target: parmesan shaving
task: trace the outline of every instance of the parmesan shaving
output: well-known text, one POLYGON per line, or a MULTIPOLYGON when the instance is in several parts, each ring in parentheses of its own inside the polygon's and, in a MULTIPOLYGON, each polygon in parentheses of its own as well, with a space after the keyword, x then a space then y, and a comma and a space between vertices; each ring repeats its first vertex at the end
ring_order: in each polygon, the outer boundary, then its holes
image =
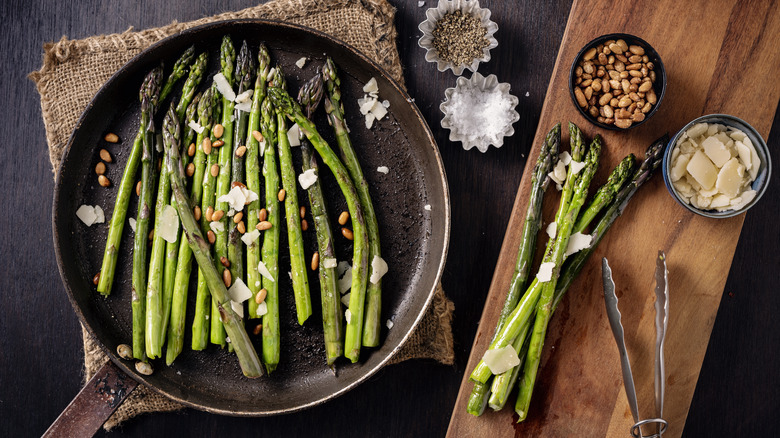
POLYGON ((363 88, 363 92, 367 93, 378 92, 378 85, 376 80, 373 76, 364 86, 363 88))
POLYGON ((128 221, 131 228, 134 233, 136 230, 136 219, 132 218, 129 218, 128 221))
POLYGON ((247 202, 247 197, 244 193, 244 190, 247 190, 239 186, 235 186, 225 195, 220 196, 217 200, 219 202, 223 202, 228 204, 230 208, 236 211, 242 211, 244 206, 247 202))
POLYGON ((197 122, 193 120, 188 121, 188 126, 192 129, 198 134, 202 134, 205 128, 202 126, 197 122))
POLYGON ((570 171, 571 169, 573 175, 575 175, 579 173, 586 165, 586 163, 572 160, 570 163, 570 171))
POLYGON ((289 128, 287 132, 287 137, 291 147, 300 146, 300 131, 299 127, 296 123, 289 128))
POLYGON ((251 112, 252 106, 252 102, 250 101, 240 103, 236 104, 234 108, 237 110, 244 112, 251 112))
POLYGON ((242 304, 231 300, 231 307, 234 312, 241 318, 245 317, 244 316, 244 309, 242 304))
POLYGON ((209 223, 210 229, 215 233, 219 233, 224 232, 225 228, 223 223, 218 221, 213 221, 209 223))
POLYGON ((105 217, 103 209, 98 205, 94 205, 94 209, 96 216, 96 218, 94 223, 104 223, 105 221, 105 217))
POLYGON ((592 240, 592 236, 588 234, 584 234, 580 232, 578 232, 571 235, 569 239, 565 253, 565 258, 579 251, 584 249, 589 248, 592 240))
POLYGON ((267 307, 267 303, 268 302, 264 301, 263 302, 259 304, 256 310, 256 316, 260 317, 268 313, 267 307))
POLYGON ((392 328, 394 325, 393 321, 389 319, 386 321, 386 325, 388 329, 392 329, 392 328))
POLYGON ((237 96, 236 95, 235 101, 237 104, 241 103, 250 102, 253 95, 253 90, 250 89, 243 92, 237 96))
POLYGON ((424 210, 429 211, 431 211, 432 208, 431 205, 427 204, 424 206, 424 210))
POLYGON ((351 295, 351 293, 347 293, 341 297, 341 301, 344 306, 348 306, 351 295))
POLYGON ((228 290, 228 293, 232 301, 239 303, 242 303, 252 297, 253 295, 251 291, 241 279, 242 278, 236 278, 234 282, 228 290))
POLYGON ((175 208, 170 205, 166 205, 159 219, 157 235, 169 243, 175 243, 178 239, 179 221, 178 214, 175 208))
POLYGON ((348 266, 342 277, 338 281, 338 288, 340 293, 343 294, 347 291, 351 289, 352 283, 352 267, 348 266))
POLYGON ((260 233, 260 231, 256 229, 249 232, 247 232, 241 236, 241 239, 247 246, 251 246, 259 237, 260 233))
POLYGON ((300 184, 303 189, 306 190, 312 186, 317 180, 317 175, 315 169, 309 169, 299 175, 298 178, 300 184))
POLYGON ((322 267, 328 269, 335 268, 337 265, 337 260, 334 258, 326 257, 324 258, 323 258, 321 263, 322 267))
POLYGON ((299 69, 302 69, 308 59, 307 57, 302 57, 296 61, 295 64, 299 69))
POLYGON ((539 270, 536 276, 536 278, 542 283, 551 281, 553 268, 555 267, 555 263, 550 262, 546 262, 539 265, 539 270))
POLYGON ((97 218, 94 207, 87 205, 82 205, 77 209, 76 214, 79 219, 88 227, 94 224, 97 218))
POLYGON ((348 308, 345 312, 345 319, 348 325, 351 321, 351 312, 348 308))
POLYGON ((232 88, 232 87, 222 73, 217 73, 213 78, 218 90, 223 97, 229 101, 235 101, 236 97, 235 93, 232 88))
POLYGON ((257 268, 258 272, 265 278, 270 281, 275 282, 275 280, 268 269, 264 263, 264 262, 260 261, 257 268))
POLYGON ((377 284, 380 280, 388 271, 388 265, 381 257, 374 255, 371 265, 371 274, 369 280, 372 284, 377 284))
POLYGON ((390 169, 386 166, 380 166, 377 168, 377 172, 385 174, 388 174, 389 170, 390 169))
POLYGON ((557 233, 557 222, 553 221, 546 227, 546 232, 548 235, 550 239, 554 239, 557 233))
POLYGON ((559 156, 559 161, 564 163, 563 164, 566 166, 568 166, 572 160, 572 158, 568 151, 563 151, 559 156))
POLYGON ((491 349, 486 351, 481 360, 486 364, 493 374, 497 375, 505 372, 520 364, 518 354, 511 345, 506 345, 508 346, 498 349, 491 349))

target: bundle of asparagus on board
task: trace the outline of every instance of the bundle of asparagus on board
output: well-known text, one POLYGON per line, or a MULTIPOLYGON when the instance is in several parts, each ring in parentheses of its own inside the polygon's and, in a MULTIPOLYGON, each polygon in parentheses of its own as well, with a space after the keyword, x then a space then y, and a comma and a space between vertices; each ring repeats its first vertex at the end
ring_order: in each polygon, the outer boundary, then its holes
POLYGON ((163 85, 163 65, 155 68, 145 76, 140 92, 141 109, 140 124, 116 197, 97 289, 105 297, 111 293, 124 224, 134 186, 139 200, 132 259, 132 344, 119 349, 138 360, 136 368, 143 372, 152 372, 147 360, 164 357, 169 366, 182 351, 187 322, 191 320, 192 350, 205 350, 211 342, 236 352, 244 375, 251 378, 274 371, 280 362, 279 282, 287 281, 279 262, 282 223, 289 241, 290 275, 298 323, 303 325, 313 312, 302 233, 309 227, 304 218, 306 210, 298 198, 298 176, 304 172, 320 174, 318 158, 332 172, 345 199, 353 228, 342 233, 354 242, 349 307, 343 313, 337 287, 335 243, 326 203, 318 175, 306 188, 318 249, 312 256, 310 266, 319 273, 326 358, 329 367, 342 355, 357 363, 362 346, 378 347, 381 315, 381 272, 373 276, 372 264, 381 259, 378 226, 367 183, 349 137, 335 64, 328 58, 321 71, 301 87, 297 102, 289 96, 281 66, 272 67, 268 49, 262 44, 254 56, 244 41, 237 55, 230 36, 223 37, 220 52, 220 70, 211 81, 204 77, 208 62, 207 52, 195 57, 192 46, 178 59, 163 85), (311 117, 322 100, 336 139, 338 155, 318 132, 311 117), (288 119, 299 127, 303 169, 295 169, 288 133, 288 119), (154 117, 184 74, 188 74, 178 99, 173 98, 158 130, 154 117), (259 357, 245 328, 249 320, 262 319, 252 327, 254 335, 259 336, 262 348, 259 357), (194 312, 187 316, 190 277, 197 271, 194 312), (140 165, 140 181, 135 184, 140 165))
POLYGON ((579 128, 569 122, 569 132, 571 153, 561 152, 561 128, 559 123, 547 135, 532 173, 531 190, 516 266, 494 335, 488 349, 469 377, 474 383, 467 405, 468 413, 481 416, 488 404, 495 411, 503 408, 513 387, 518 386, 515 410, 521 422, 527 418, 532 394, 538 373, 542 350, 551 315, 601 240, 636 192, 649 178, 661 163, 666 137, 662 137, 650 145, 641 164, 637 168, 633 154, 629 154, 613 169, 606 182, 600 187, 586 207, 585 203, 593 177, 598 168, 602 145, 598 135, 587 145, 579 128), (536 242, 542 223, 542 205, 545 191, 552 182, 560 184, 560 203, 554 220, 546 230, 550 236, 537 275, 529 282, 536 242), (590 228, 590 234, 583 234, 601 213, 600 219, 590 228))

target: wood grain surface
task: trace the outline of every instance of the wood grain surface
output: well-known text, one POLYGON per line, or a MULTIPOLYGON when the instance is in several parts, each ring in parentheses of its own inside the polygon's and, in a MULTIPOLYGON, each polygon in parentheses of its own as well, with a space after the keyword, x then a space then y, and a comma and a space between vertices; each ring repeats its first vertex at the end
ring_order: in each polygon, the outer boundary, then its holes
MULTIPOLYGON (((465 411, 472 385, 467 376, 489 345, 514 270, 531 182, 530 172, 524 172, 484 310, 448 430, 448 436, 476 436, 615 437, 626 436, 633 422, 624 392, 619 359, 604 309, 599 259, 609 257, 614 274, 639 401, 640 419, 654 417, 653 364, 655 339, 653 277, 656 250, 665 249, 669 266, 670 314, 665 348, 667 377, 664 418, 669 422, 667 438, 681 435, 745 215, 723 220, 708 219, 685 211, 669 196, 660 176, 642 188, 593 255, 558 310, 549 327, 538 380, 527 420, 511 428, 508 424, 517 419, 511 408, 474 417, 465 411)), ((665 131, 673 134, 689 121, 706 113, 729 113, 749 121, 764 138, 768 136, 780 95, 774 74, 780 67, 780 37, 780 13, 772 2, 753 2, 749 6, 733 1, 705 2, 603 2, 599 0, 577 0, 573 4, 533 144, 538 146, 554 123, 570 120, 583 127, 586 136, 603 135, 605 147, 600 172, 602 182, 611 168, 629 151, 641 157, 645 148, 665 131), (567 87, 570 66, 579 49, 596 36, 618 32, 636 35, 650 43, 662 56, 668 77, 667 95, 656 115, 641 126, 627 132, 597 131, 584 120, 572 103, 567 87), (751 84, 735 90, 734 83, 751 84)), ((548 197, 545 207, 545 224, 552 220, 557 203, 548 197)), ((540 148, 534 147, 528 162, 534 163, 540 148)))
MULTIPOLYGON (((449 132, 441 128, 439 107, 446 88, 454 86, 455 78, 450 71, 442 73, 424 59, 424 51, 417 46, 419 24, 436 1, 390 0, 397 9, 398 46, 408 89, 430 125, 439 144, 449 180, 453 214, 452 239, 442 284, 456 307, 454 325, 456 364, 448 368, 430 361, 413 361, 386 367, 365 384, 327 404, 295 414, 268 418, 238 418, 218 416, 194 410, 140 416, 109 433, 101 432, 97 436, 240 436, 439 437, 445 434, 477 329, 525 164, 533 140, 570 10, 572 0, 481 0, 499 26, 491 61, 479 67, 481 74, 496 74, 520 100, 515 133, 502 147, 483 154, 447 140, 449 132)), ((25 75, 41 66, 42 44, 66 36, 76 38, 158 26, 252 6, 257 0, 234 0, 228 3, 211 0, 83 0, 72 2, 49 0, 7 0, 0 3, 0 16, 6 18, 0 34, 3 79, 0 83, 2 150, 0 172, 5 187, 0 192, 0 252, 5 260, 0 282, 0 436, 40 436, 84 385, 80 327, 57 273, 51 234, 51 202, 53 183, 37 92, 25 75)), ((766 196, 746 215, 682 437, 768 437, 776 435, 780 402, 780 327, 775 320, 780 311, 780 296, 776 292, 780 259, 777 214, 780 209, 780 178, 774 177, 766 196)), ((637 280, 648 293, 653 283, 649 266, 635 276, 621 264, 617 280, 623 288, 637 280)), ((768 140, 777 170, 780 153, 780 116, 776 114, 768 140)), ((663 188, 659 179, 639 193, 629 210, 663 188)), ((701 20, 713 11, 697 2, 685 12, 701 20)), ((766 34, 759 21, 742 24, 737 33, 766 34)), ((757 87, 740 77, 732 86, 735 100, 742 91, 757 87)), ((770 117, 777 103, 776 99, 757 111, 770 117)), ((672 110, 670 94, 656 117, 672 110)), ((583 38, 601 33, 603 20, 583 38)), ((689 30, 689 39, 703 38, 700 31, 689 30)), ((743 8, 762 7, 760 2, 745 2, 743 8)), ((629 217, 623 217, 612 232, 624 227, 629 217)), ((554 324, 561 318, 569 305, 563 304, 554 324)), ((512 431, 512 418, 500 419, 512 431)), ((749 57, 743 70, 755 68, 749 57)), ((778 85, 757 91, 774 93, 778 85)), ((613 358, 617 351, 605 351, 605 357, 613 358)), ((689 87, 671 76, 684 91, 689 87)), ((697 73, 696 64, 684 68, 697 73)), ((667 67, 672 62, 662 50, 667 67)), ((769 124, 760 127, 766 136, 769 124)), ((474 436, 488 436, 489 429, 474 436)), ((653 384, 643 378, 641 385, 653 384)))

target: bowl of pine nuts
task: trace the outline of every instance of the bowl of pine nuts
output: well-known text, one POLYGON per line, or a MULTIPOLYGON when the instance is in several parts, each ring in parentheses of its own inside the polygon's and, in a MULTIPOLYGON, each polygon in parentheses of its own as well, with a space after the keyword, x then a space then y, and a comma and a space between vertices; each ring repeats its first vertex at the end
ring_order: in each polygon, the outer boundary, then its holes
POLYGON ((601 36, 591 41, 582 48, 575 58, 570 70, 569 88, 572 101, 583 116, 590 122, 604 129, 619 130, 627 130, 644 123, 656 112, 664 96, 666 88, 666 73, 660 57, 653 47, 639 37, 628 34, 616 33, 601 36))

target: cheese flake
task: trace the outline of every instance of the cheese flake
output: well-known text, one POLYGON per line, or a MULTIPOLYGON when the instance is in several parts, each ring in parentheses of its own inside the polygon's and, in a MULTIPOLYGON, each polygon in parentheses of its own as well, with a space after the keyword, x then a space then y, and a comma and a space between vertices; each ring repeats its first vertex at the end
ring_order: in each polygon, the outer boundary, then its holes
POLYGON ((488 367, 494 375, 497 375, 505 372, 520 364, 518 354, 511 345, 507 345, 506 347, 487 350, 483 356, 482 360, 488 367))
POLYGON ((136 219, 134 218, 129 218, 128 221, 131 228, 134 233, 136 230, 136 219))
POLYGON ((364 86, 363 88, 363 92, 367 93, 378 92, 378 85, 376 80, 373 76, 364 86))
POLYGON ((267 306, 267 301, 264 301, 258 305, 256 311, 256 316, 260 317, 261 316, 265 315, 268 311, 267 306))
POLYGON ((584 249, 589 248, 592 240, 592 236, 588 234, 584 234, 580 232, 578 232, 571 235, 569 239, 565 253, 565 257, 584 249))
POLYGON ((345 306, 349 306, 350 296, 351 298, 351 293, 347 293, 341 297, 341 303, 345 306))
POLYGON ((96 216, 96 218, 94 223, 104 223, 105 221, 105 217, 103 209, 98 205, 94 205, 94 209, 96 216))
POLYGON ((555 263, 550 262, 546 262, 539 265, 539 270, 536 276, 536 278, 542 283, 551 281, 553 268, 555 267, 555 263))
POLYGON ((557 233, 557 222, 553 221, 546 227, 546 232, 548 235, 550 239, 554 239, 557 233))
POLYGON ((388 265, 381 257, 374 255, 371 265, 371 274, 369 280, 372 284, 377 284, 380 280, 388 271, 388 265))
POLYGON ((239 303, 242 303, 252 297, 253 295, 251 291, 242 280, 241 278, 236 278, 232 285, 228 290, 228 293, 232 301, 239 303))
POLYGON ((242 211, 244 206, 247 202, 247 198, 243 189, 239 186, 235 186, 226 194, 221 196, 216 200, 219 202, 223 202, 228 204, 230 208, 236 211, 242 211))
POLYGON ((256 229, 250 232, 247 232, 241 236, 241 240, 248 246, 250 246, 258 239, 260 235, 260 231, 256 229))
POLYGON ((386 166, 380 166, 377 168, 377 172, 385 174, 388 174, 389 170, 390 169, 386 166))
POLYGON ((192 129, 198 134, 202 134, 205 128, 202 126, 197 122, 193 120, 188 121, 188 126, 192 129))
POLYGON ((289 128, 287 132, 287 137, 291 147, 300 146, 300 129, 296 122, 289 128))
POLYGON ((76 212, 77 217, 88 227, 94 224, 97 218, 97 215, 93 206, 85 205, 81 205, 76 212))
POLYGON ((265 262, 259 261, 257 269, 258 271, 262 276, 270 281, 275 282, 274 278, 273 277, 268 269, 264 263, 265 262))
POLYGON ((252 106, 252 101, 248 101, 236 104, 234 108, 237 110, 244 112, 251 112, 252 106))
POLYGON ((296 66, 300 69, 302 69, 307 61, 309 59, 306 57, 300 57, 295 63, 296 66))
POLYGON ((337 258, 326 257, 324 258, 323 258, 321 263, 322 267, 326 268, 327 269, 335 268, 337 265, 337 258))
POLYGON ((175 243, 178 239, 179 221, 178 214, 175 208, 170 205, 166 205, 158 221, 158 230, 157 235, 169 243, 175 243))
POLYGON ((388 329, 392 329, 392 328, 394 325, 393 321, 389 319, 386 321, 386 325, 388 329))
POLYGON ((225 227, 223 223, 219 221, 213 221, 209 223, 209 225, 210 229, 215 233, 220 233, 224 231, 225 227))
POLYGON ((232 102, 236 100, 236 95, 232 88, 232 87, 222 73, 217 73, 213 78, 214 82, 217 87, 217 89, 224 98, 232 102))
POLYGON ((351 321, 351 317, 352 315, 350 310, 348 308, 345 312, 345 318, 348 325, 351 321))
POLYGON ((251 99, 253 95, 253 90, 251 89, 247 90, 236 96, 235 101, 238 104, 247 102, 251 102, 251 99))
POLYGON ((348 266, 342 277, 338 281, 338 288, 340 293, 343 294, 347 291, 351 289, 352 281, 352 267, 348 266))
POLYGON ((568 166, 572 160, 572 158, 568 151, 563 151, 559 156, 559 161, 563 162, 564 165, 568 166))
POLYGON ((586 163, 572 160, 570 163, 570 168, 572 172, 573 176, 579 173, 586 165, 586 163))
POLYGON ((309 169, 298 175, 298 179, 301 186, 304 190, 306 190, 316 183, 317 179, 317 175, 315 169, 309 169))
POLYGON ((236 314, 241 318, 245 317, 244 316, 244 309, 242 304, 231 300, 231 307, 236 314))

